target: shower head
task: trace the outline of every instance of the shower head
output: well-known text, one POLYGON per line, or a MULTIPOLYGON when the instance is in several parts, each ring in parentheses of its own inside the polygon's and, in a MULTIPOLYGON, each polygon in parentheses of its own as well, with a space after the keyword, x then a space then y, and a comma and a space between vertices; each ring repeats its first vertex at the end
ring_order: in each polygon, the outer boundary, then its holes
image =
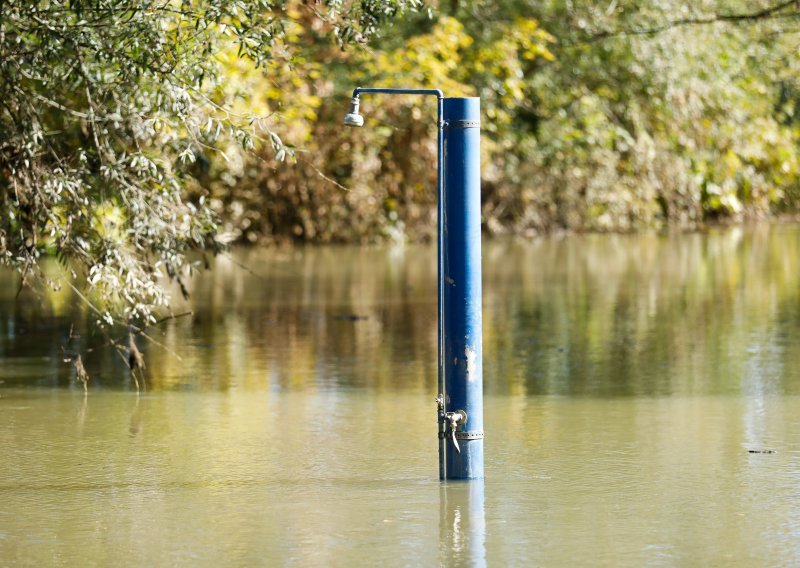
POLYGON ((363 116, 359 114, 359 108, 360 102, 359 97, 353 97, 351 101, 350 113, 346 114, 343 120, 344 125, 352 127, 359 127, 363 126, 364 122, 363 116))

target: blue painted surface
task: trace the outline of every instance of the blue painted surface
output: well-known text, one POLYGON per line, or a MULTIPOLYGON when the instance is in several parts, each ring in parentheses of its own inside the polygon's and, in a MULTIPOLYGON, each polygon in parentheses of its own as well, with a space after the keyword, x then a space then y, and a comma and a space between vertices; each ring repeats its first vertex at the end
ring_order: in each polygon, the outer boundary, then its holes
MULTIPOLYGON (((444 323, 443 304, 443 263, 444 241, 443 235, 444 171, 444 157, 443 150, 444 144, 443 121, 443 97, 440 91, 437 95, 437 333, 437 397, 444 393, 443 328, 444 323)), ((438 457, 439 475, 440 479, 445 479, 445 465, 446 441, 440 436, 444 433, 443 424, 443 416, 437 402, 437 434, 439 438, 438 457)))
MULTIPOLYGON (((480 127, 465 127, 464 121, 480 121, 480 98, 445 98, 443 102, 444 134, 443 255, 444 367, 445 409, 448 413, 463 409, 467 414, 467 422, 459 425, 458 430, 468 432, 483 432, 482 319, 480 192, 480 127)), ((448 439, 445 445, 445 479, 478 479, 484 477, 483 439, 459 440, 460 452, 456 450, 452 441, 448 439)))

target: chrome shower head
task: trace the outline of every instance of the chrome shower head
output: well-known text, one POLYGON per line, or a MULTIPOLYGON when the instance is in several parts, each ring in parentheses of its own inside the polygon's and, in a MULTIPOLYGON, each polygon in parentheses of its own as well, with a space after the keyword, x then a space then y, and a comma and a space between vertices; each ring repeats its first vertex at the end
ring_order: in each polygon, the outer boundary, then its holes
POLYGON ((351 101, 350 113, 346 114, 343 120, 344 125, 352 127, 359 127, 363 126, 364 122, 363 116, 359 114, 359 109, 360 101, 358 97, 353 97, 351 101))

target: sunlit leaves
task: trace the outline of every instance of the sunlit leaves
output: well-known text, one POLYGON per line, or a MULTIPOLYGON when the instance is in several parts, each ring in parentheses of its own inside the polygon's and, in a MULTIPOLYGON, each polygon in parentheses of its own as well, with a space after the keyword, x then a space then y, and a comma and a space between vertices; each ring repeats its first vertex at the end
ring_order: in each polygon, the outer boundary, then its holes
POLYGON ((42 254, 54 253, 65 262, 72 262, 91 290, 91 300, 107 322, 111 314, 142 320, 152 319, 152 310, 166 305, 167 297, 158 280, 164 276, 180 278, 190 266, 185 255, 195 249, 220 250, 216 220, 205 198, 208 190, 200 185, 199 174, 220 158, 232 170, 243 163, 243 155, 263 145, 281 162, 295 150, 274 131, 282 118, 279 105, 253 109, 254 92, 241 92, 229 73, 232 60, 246 58, 248 73, 257 69, 269 76, 292 77, 301 64, 306 30, 314 29, 315 37, 332 45, 368 40, 388 20, 419 3, 413 0, 306 3, 298 0, 179 0, 175 2, 155 0, 35 0, 0 1, 0 262, 45 281, 37 265, 42 254))

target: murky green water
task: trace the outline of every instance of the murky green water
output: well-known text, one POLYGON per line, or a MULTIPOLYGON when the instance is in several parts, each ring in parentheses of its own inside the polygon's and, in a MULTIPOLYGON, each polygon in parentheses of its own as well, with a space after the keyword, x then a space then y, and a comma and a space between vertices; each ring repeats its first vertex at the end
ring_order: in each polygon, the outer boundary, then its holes
POLYGON ((39 297, 25 291, 16 300, 17 280, 0 274, 0 566, 14 566, 491 565, 596 566, 787 566, 800 564, 800 228, 781 226, 716 231, 706 235, 581 237, 486 243, 484 254, 484 328, 487 479, 482 483, 440 484, 437 478, 435 406, 436 291, 434 250, 426 247, 383 249, 328 248, 299 251, 249 251, 224 260, 192 285, 193 315, 161 324, 141 346, 148 358, 148 391, 137 396, 122 362, 92 325, 90 314, 66 293, 39 297), (92 378, 87 397, 60 356, 73 322, 92 378))

